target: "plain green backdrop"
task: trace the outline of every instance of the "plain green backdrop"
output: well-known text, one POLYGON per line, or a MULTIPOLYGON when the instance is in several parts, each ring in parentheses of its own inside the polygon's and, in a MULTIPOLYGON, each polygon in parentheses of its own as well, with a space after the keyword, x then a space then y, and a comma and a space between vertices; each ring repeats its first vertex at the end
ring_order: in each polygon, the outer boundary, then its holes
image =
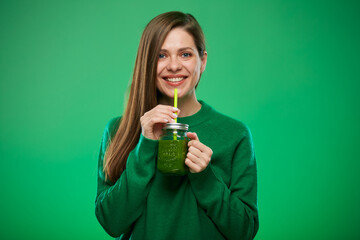
POLYGON ((205 0, 161 1, 22 1, 0 0, 0 179, 1 183, 0 216, 0 239, 110 239, 97 221, 94 212, 97 155, 103 130, 108 120, 123 113, 125 93, 132 73, 140 36, 146 24, 155 16, 166 11, 177 10, 192 13, 203 27, 207 39, 208 64, 197 91, 198 98, 204 100, 221 112, 245 122, 252 131, 258 164, 260 228, 255 240, 322 239, 360 239, 360 176, 360 126, 359 88, 360 46, 360 1, 255 1, 209 1, 205 0))

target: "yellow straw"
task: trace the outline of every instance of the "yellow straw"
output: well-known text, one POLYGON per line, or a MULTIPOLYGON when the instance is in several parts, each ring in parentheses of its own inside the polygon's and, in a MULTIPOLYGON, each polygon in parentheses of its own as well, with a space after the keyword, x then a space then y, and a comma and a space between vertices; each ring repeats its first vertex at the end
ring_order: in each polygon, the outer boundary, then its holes
MULTIPOLYGON (((174 107, 177 108, 177 99, 178 101, 177 92, 177 88, 175 88, 174 91, 174 107)), ((177 123, 177 118, 175 118, 175 123, 177 123)))
MULTIPOLYGON (((177 88, 175 88, 174 91, 174 107, 177 108, 177 88)), ((177 140, 177 135, 174 131, 173 136, 173 140, 177 140)), ((177 118, 175 118, 175 123, 177 123, 177 118)))

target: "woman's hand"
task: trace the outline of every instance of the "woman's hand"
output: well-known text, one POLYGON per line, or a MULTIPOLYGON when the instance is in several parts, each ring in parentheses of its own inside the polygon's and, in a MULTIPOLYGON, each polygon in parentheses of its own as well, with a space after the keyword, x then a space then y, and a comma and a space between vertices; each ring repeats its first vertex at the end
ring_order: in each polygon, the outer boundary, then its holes
POLYGON ((174 120, 180 112, 180 110, 171 106, 165 105, 158 105, 152 109, 144 114, 140 119, 142 131, 143 136, 149 139, 155 140, 159 140, 160 136, 162 132, 162 128, 165 123, 174 122, 174 120))
POLYGON ((198 173, 202 171, 207 167, 210 162, 213 152, 210 148, 205 145, 201 143, 196 133, 190 132, 188 132, 187 135, 191 140, 188 144, 188 150, 187 157, 185 160, 185 164, 188 166, 191 173, 198 173))

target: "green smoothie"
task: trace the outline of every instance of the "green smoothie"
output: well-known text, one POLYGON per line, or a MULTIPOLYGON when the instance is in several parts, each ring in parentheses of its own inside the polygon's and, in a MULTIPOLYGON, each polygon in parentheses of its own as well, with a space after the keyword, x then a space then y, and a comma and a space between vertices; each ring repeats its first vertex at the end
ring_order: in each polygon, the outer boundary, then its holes
POLYGON ((181 175, 187 174, 189 170, 188 169, 184 162, 188 151, 188 140, 160 140, 159 143, 158 155, 157 166, 159 171, 165 173, 181 175))

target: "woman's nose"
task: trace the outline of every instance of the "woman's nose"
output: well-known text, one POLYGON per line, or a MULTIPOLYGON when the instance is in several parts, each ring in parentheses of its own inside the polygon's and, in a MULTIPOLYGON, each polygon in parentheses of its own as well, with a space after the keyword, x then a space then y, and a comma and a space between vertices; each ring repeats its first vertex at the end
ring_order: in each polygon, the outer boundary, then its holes
POLYGON ((167 70, 175 72, 181 69, 182 65, 181 64, 177 58, 172 57, 172 58, 169 59, 169 62, 167 66, 167 70))

